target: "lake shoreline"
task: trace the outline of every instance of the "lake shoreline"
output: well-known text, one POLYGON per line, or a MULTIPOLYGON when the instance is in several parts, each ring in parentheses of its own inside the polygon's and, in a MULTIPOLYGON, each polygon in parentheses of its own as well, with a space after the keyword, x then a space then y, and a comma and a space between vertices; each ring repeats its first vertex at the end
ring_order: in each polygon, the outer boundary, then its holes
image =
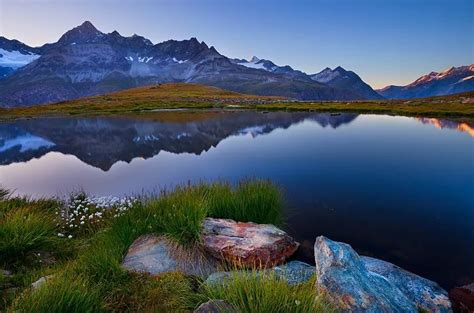
POLYGON ((201 85, 185 84, 164 84, 126 90, 106 95, 88 97, 64 102, 26 107, 8 108, 0 108, 0 121, 22 118, 57 116, 104 116, 134 114, 147 114, 159 110, 190 110, 229 109, 267 111, 283 111, 359 113, 387 114, 421 117, 440 117, 460 119, 464 121, 474 121, 474 92, 470 92, 446 96, 442 96, 418 99, 396 100, 340 101, 306 101, 290 100, 278 97, 259 96, 240 94, 201 85))
POLYGON ((274 225, 283 225, 281 191, 268 180, 241 181, 235 188, 226 183, 218 183, 182 186, 157 196, 139 198, 91 197, 83 193, 71 194, 68 200, 50 199, 33 200, 11 196, 9 191, 0 189, 0 223, 5 230, 0 246, 0 287, 5 290, 3 302, 7 309, 20 312, 33 309, 38 312, 53 308, 80 307, 85 304, 98 310, 118 310, 123 305, 148 308, 195 310, 209 301, 223 301, 238 311, 244 311, 251 304, 257 312, 273 306, 298 309, 297 312, 332 312, 372 308, 376 311, 386 309, 415 311, 421 309, 443 312, 451 312, 451 303, 446 292, 435 283, 381 260, 360 256, 347 244, 319 236, 315 239, 314 248, 316 267, 300 262, 287 260, 301 245, 274 225), (152 298, 159 296, 160 302, 152 298))

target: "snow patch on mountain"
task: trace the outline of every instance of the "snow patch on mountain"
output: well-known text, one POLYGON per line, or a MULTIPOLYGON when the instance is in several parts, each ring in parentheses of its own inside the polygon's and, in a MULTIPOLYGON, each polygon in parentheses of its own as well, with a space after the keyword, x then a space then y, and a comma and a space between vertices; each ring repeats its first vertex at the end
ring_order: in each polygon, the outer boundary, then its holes
POLYGON ((311 76, 312 80, 322 83, 326 83, 333 80, 334 79, 339 76, 340 76, 340 73, 339 72, 328 67, 329 68, 327 68, 320 72, 311 76))
POLYGON ((470 76, 468 76, 463 78, 460 80, 458 81, 461 82, 466 81, 474 78, 474 75, 470 76))
POLYGON ((264 67, 264 62, 260 62, 263 60, 261 60, 255 56, 254 55, 250 61, 240 62, 236 64, 238 64, 249 68, 258 69, 262 69, 268 71, 268 69, 264 67))
POLYGON ((30 63, 40 57, 41 56, 33 53, 25 54, 23 54, 18 51, 8 51, 0 48, 0 66, 8 67, 16 69, 20 67, 24 66, 30 63))
MULTIPOLYGON (((436 80, 443 80, 441 79, 447 78, 451 76, 460 74, 461 75, 466 72, 470 71, 473 72, 472 65, 470 66, 451 67, 445 70, 440 73, 436 72, 432 72, 419 78, 412 83, 407 86, 408 87, 414 87, 421 84, 436 80)), ((465 77, 466 80, 469 77, 465 77)))
POLYGON ((184 63, 189 60, 179 60, 174 57, 172 58, 173 62, 180 64, 184 63))
POLYGON ((138 62, 143 63, 147 63, 154 58, 152 57, 138 57, 138 62))

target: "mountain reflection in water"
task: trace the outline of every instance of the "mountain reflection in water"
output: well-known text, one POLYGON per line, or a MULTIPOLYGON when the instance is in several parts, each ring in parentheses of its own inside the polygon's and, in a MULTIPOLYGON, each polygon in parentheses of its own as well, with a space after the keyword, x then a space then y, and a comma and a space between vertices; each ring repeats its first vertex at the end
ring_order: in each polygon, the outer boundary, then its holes
POLYGON ((269 113, 246 112, 210 112, 204 117, 198 113, 174 112, 170 114, 156 114, 160 119, 108 118, 57 118, 21 120, 12 123, 0 124, 0 164, 5 165, 16 162, 24 162, 34 158, 38 158, 51 151, 74 155, 85 163, 106 171, 115 163, 119 161, 130 162, 133 158, 140 157, 145 159, 155 156, 161 151, 176 153, 192 153, 198 155, 210 149, 229 136, 250 134, 254 137, 269 133, 278 128, 286 129, 292 125, 307 120, 313 121, 324 127, 336 128, 353 121, 357 118, 357 114, 345 114, 287 113, 283 112, 269 113))

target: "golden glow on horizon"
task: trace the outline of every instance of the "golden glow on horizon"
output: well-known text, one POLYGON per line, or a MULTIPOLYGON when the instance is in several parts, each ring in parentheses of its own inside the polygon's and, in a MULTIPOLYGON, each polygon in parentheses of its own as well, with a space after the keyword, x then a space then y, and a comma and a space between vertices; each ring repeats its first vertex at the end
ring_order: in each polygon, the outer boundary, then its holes
POLYGON ((474 137, 474 127, 468 124, 469 123, 461 122, 451 121, 434 118, 414 118, 418 121, 424 124, 429 124, 434 126, 439 129, 447 128, 451 129, 455 129, 459 131, 464 132, 473 137, 474 137))

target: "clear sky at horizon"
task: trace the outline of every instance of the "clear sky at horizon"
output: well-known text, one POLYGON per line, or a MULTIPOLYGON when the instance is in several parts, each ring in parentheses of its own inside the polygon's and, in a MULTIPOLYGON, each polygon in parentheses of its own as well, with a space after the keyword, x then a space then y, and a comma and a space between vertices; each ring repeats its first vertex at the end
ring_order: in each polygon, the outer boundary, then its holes
POLYGON ((18 40, 33 46, 56 41, 66 31, 89 19, 102 32, 118 31, 123 35, 139 34, 148 38, 155 43, 170 39, 186 39, 194 37, 216 47, 219 52, 229 57, 248 58, 254 55, 274 61, 278 65, 288 65, 309 73, 316 73, 326 67, 340 66, 354 71, 373 87, 378 88, 391 84, 404 85, 431 71, 440 71, 452 66, 474 64, 474 0, 468 0, 261 0, 75 0, 0 0, 0 36, 18 40))

